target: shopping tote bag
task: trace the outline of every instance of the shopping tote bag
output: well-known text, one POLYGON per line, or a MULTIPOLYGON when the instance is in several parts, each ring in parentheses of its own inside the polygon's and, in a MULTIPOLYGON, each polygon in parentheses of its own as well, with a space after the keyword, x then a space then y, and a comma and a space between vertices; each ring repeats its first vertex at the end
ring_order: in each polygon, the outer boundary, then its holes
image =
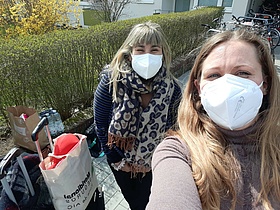
POLYGON ((55 209, 60 210, 68 209, 83 210, 87 207, 98 185, 97 179, 94 170, 92 162, 85 135, 79 134, 74 134, 79 140, 73 147, 66 155, 55 155, 56 142, 58 142, 59 138, 66 137, 62 134, 52 141, 54 141, 54 151, 50 153, 48 157, 43 160, 39 165, 43 176, 50 193, 55 209), (51 162, 52 164, 55 157, 58 160, 55 167, 52 167, 51 162))

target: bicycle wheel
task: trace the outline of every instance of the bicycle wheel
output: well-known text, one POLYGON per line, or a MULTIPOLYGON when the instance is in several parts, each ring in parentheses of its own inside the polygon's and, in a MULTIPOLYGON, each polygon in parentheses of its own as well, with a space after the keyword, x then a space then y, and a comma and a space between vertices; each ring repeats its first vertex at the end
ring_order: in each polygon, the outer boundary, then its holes
POLYGON ((271 49, 275 49, 278 45, 280 40, 280 32, 277 30, 273 28, 268 32, 266 32, 265 36, 269 42, 270 44, 271 49))

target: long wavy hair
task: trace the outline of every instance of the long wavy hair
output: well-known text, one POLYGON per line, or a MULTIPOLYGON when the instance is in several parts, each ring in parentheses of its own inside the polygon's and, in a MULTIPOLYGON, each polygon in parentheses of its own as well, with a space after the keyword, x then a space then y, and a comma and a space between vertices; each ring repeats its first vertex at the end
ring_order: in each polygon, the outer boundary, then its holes
POLYGON ((271 205, 268 199, 268 195, 272 193, 276 199, 280 202, 280 142, 279 134, 280 106, 280 88, 278 75, 271 57, 269 46, 264 40, 256 35, 242 30, 236 31, 228 31, 215 35, 205 42, 196 58, 194 65, 191 71, 188 83, 184 91, 183 96, 178 112, 178 129, 177 133, 187 144, 191 153, 193 176, 197 185, 203 209, 220 209, 221 199, 225 197, 232 199, 232 209, 235 208, 237 195, 235 187, 238 181, 238 177, 240 173, 240 167, 219 129, 214 125, 204 110, 202 106, 198 91, 194 84, 195 79, 199 80, 201 76, 203 62, 215 47, 229 40, 242 40, 250 44, 256 48, 258 60, 262 67, 263 74, 267 79, 268 86, 267 93, 264 97, 262 106, 259 113, 262 117, 260 129, 253 136, 258 139, 257 148, 261 155, 260 185, 261 185, 260 195, 258 199, 266 209, 271 209, 271 205))
POLYGON ((115 55, 110 64, 110 69, 112 69, 111 80, 112 85, 113 83, 113 100, 116 100, 117 86, 118 79, 121 72, 124 72, 123 68, 122 68, 125 63, 130 63, 129 60, 131 57, 132 49, 140 44, 146 44, 157 45, 162 47, 163 55, 163 64, 167 71, 167 75, 169 76, 171 75, 170 71, 171 59, 171 52, 170 47, 166 39, 164 32, 159 24, 150 21, 135 25, 131 30, 126 39, 115 55))

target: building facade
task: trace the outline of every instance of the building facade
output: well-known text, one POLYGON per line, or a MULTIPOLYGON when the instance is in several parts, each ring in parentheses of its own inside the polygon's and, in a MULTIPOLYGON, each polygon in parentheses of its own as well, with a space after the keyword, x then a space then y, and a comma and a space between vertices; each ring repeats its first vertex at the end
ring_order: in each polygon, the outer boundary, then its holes
POLYGON ((202 6, 224 6, 225 10, 224 21, 231 20, 232 15, 239 16, 243 16, 248 14, 249 8, 257 12, 263 1, 264 0, 132 0, 132 2, 123 9, 122 15, 119 19, 127 19, 134 18, 156 14, 161 14, 173 12, 179 12, 192 10, 202 6))

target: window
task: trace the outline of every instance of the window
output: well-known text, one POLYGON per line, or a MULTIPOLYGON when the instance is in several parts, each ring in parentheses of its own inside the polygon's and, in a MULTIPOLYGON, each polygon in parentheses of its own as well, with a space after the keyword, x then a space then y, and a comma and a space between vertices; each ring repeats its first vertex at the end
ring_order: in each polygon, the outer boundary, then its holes
POLYGON ((218 0, 198 0, 198 6, 217 6, 218 0))
POLYGON ((219 6, 228 7, 232 7, 233 0, 194 0, 194 5, 201 6, 219 6))
POLYGON ((223 0, 222 6, 225 7, 232 7, 232 1, 234 0, 223 0))
POLYGON ((154 2, 154 0, 136 0, 136 2, 142 4, 140 3, 145 4, 153 4, 154 2))

